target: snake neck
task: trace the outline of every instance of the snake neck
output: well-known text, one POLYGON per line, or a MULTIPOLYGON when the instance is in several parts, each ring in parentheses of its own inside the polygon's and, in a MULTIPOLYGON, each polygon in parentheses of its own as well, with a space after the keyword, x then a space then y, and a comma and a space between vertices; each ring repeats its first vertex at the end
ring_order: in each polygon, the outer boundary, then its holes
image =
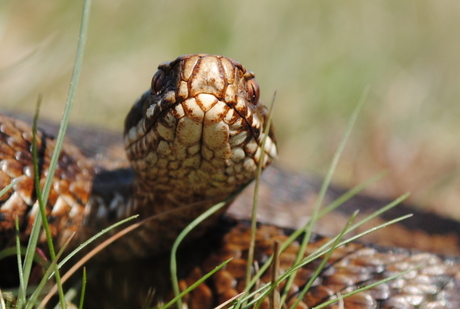
MULTIPOLYGON (((138 215, 137 219, 131 222, 141 223, 136 229, 120 238, 115 244, 108 247, 103 253, 111 256, 118 260, 126 260, 133 257, 147 257, 169 250, 180 232, 194 219, 220 200, 210 198, 197 202, 183 201, 162 190, 140 190, 144 184, 140 184, 133 169, 128 168, 109 170, 101 170, 94 176, 91 194, 86 206, 88 215, 86 216, 81 230, 80 239, 87 239, 103 229, 121 220, 133 215, 138 215)), ((218 222, 217 218, 227 209, 230 202, 198 226, 187 238, 188 242, 200 236, 212 227, 218 222)), ((111 236, 126 225, 109 232, 111 236)))

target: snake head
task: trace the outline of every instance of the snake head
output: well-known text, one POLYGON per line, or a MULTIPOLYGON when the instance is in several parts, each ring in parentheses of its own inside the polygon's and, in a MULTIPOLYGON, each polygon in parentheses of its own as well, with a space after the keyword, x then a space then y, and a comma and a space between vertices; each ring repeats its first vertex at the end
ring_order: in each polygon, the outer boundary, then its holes
MULTIPOLYGON (((160 64, 152 79, 151 88, 134 105, 125 122, 125 148, 136 172, 137 177, 156 190, 178 191, 173 196, 183 196, 184 200, 191 201, 212 196, 227 195, 252 180, 255 176, 261 153, 263 130, 267 121, 267 110, 259 100, 260 90, 253 73, 237 62, 223 56, 197 54, 182 56, 172 61, 160 64)), ((273 129, 267 138, 263 167, 268 166, 277 153, 273 129)))

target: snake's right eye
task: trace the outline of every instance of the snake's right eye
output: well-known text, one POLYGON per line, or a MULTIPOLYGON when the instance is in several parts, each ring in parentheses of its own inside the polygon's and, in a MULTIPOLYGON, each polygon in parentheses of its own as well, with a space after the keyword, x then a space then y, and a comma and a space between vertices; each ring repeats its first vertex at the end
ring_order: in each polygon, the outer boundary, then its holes
POLYGON ((156 72, 152 79, 151 87, 151 91, 155 94, 157 94, 163 89, 165 80, 165 72, 162 70, 160 70, 156 72))
POLYGON ((253 103, 253 104, 257 104, 259 100, 260 93, 260 89, 258 84, 256 80, 253 78, 249 80, 248 80, 247 84, 248 90, 248 97, 249 101, 253 103))

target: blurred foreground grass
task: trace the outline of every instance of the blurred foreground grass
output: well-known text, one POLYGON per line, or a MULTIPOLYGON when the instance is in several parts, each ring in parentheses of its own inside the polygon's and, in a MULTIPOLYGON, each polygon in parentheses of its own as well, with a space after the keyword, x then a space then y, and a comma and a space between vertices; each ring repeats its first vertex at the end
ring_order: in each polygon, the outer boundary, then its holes
MULTIPOLYGON (((455 0, 437 1, 250 1, 151 1, 98 0, 93 3, 89 33, 82 75, 72 117, 73 123, 98 125, 121 131, 124 116, 136 98, 149 87, 151 78, 158 64, 182 54, 200 52, 222 54, 238 60, 255 73, 262 89, 262 99, 267 103, 276 89, 277 95, 274 121, 280 145, 279 165, 296 170, 310 171, 321 175, 327 167, 353 107, 364 90, 369 87, 367 103, 338 169, 334 182, 349 186, 359 182, 382 170, 390 170, 390 176, 372 188, 373 194, 392 197, 406 191, 412 191, 412 202, 460 217, 460 174, 459 170, 460 136, 460 40, 460 2, 455 0)), ((3 0, 0 5, 0 108, 29 112, 33 110, 38 93, 44 93, 42 116, 56 120, 61 116, 70 78, 80 20, 82 3, 78 1, 47 1, 3 0)))

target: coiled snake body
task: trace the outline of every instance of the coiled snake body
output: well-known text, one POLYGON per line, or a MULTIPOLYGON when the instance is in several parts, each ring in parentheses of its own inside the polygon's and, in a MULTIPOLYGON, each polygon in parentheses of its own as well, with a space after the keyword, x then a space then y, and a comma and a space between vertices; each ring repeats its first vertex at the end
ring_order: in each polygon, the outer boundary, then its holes
MULTIPOLYGON (((103 280, 94 279, 94 285, 101 286, 101 281, 107 281, 88 301, 91 307, 118 306, 138 307, 146 304, 153 290, 157 301, 169 298, 167 275, 158 276, 165 268, 163 257, 177 235, 191 220, 219 201, 225 200, 255 177, 262 151, 261 142, 266 138, 262 167, 268 166, 277 153, 273 129, 265 137, 263 131, 267 124, 267 110, 259 101, 259 89, 253 74, 237 62, 225 57, 200 54, 183 56, 160 65, 152 80, 151 88, 135 104, 126 118, 124 139, 125 147, 131 166, 112 170, 86 157, 74 146, 67 144, 61 154, 47 207, 54 242, 58 248, 75 232, 70 248, 75 246, 108 225, 130 215, 139 214, 142 219, 158 215, 106 249, 111 262, 106 262, 97 271, 102 272, 103 280), (105 288, 110 296, 102 297, 105 288)), ((418 267, 402 277, 344 299, 342 306, 347 308, 460 308, 460 266, 458 259, 450 259, 427 253, 414 253, 406 249, 392 250, 357 244, 348 244, 337 249, 299 304, 298 308, 308 308, 409 268, 418 267)), ((234 257, 230 263, 183 299, 191 308, 210 308, 236 295, 243 290, 250 231, 247 223, 221 218, 225 208, 209 218, 192 233, 181 254, 189 255, 181 265, 181 288, 189 285, 224 260, 234 257)), ((3 188, 15 179, 14 189, 1 197, 0 216, 0 249, 14 244, 14 219, 19 217, 21 238, 26 241, 39 206, 35 199, 31 149, 32 137, 30 126, 2 115, 0 121, 0 184, 3 188)), ((260 224, 256 234, 255 262, 261 267, 273 252, 273 243, 285 241, 289 232, 274 226, 260 224)), ((286 305, 292 305, 320 262, 315 261, 301 268, 287 294, 286 305)), ((47 175, 49 162, 55 141, 43 133, 39 133, 38 146, 40 156, 39 169, 42 181, 47 175)), ((299 244, 295 241, 279 257, 279 274, 293 264, 299 244)), ((314 236, 304 256, 327 242, 327 238, 314 236)), ((268 272, 260 280, 265 283, 271 279, 268 272)), ((41 247, 46 242, 42 236, 41 247)))

